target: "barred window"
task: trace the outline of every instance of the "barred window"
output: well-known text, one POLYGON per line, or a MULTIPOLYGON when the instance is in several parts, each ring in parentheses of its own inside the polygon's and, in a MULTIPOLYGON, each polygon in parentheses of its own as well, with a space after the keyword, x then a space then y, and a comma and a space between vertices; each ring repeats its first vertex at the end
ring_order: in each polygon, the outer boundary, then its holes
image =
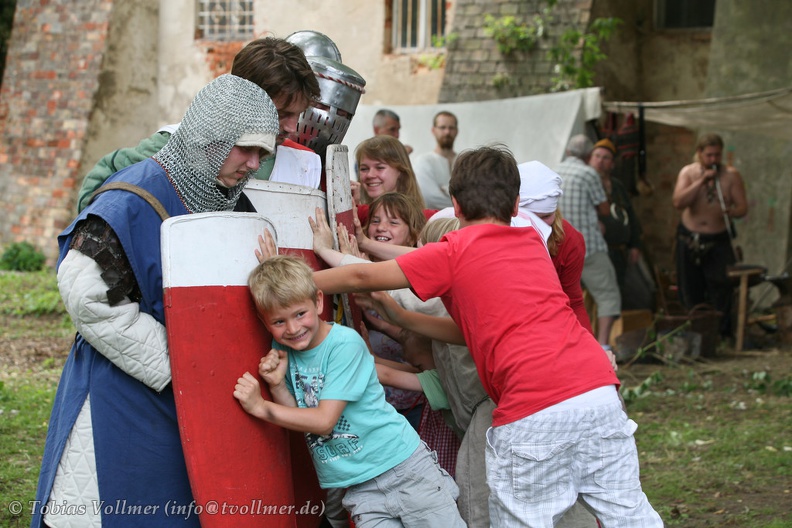
POLYGON ((218 1, 202 0, 197 0, 197 38, 218 41, 242 41, 251 39, 253 35, 253 0, 222 0, 218 1))
POLYGON ((655 6, 656 16, 656 28, 661 29, 709 28, 713 27, 716 0, 656 0, 655 6))
POLYGON ((393 0, 392 9, 392 48, 394 52, 411 52, 443 47, 442 40, 446 33, 446 0, 393 0))

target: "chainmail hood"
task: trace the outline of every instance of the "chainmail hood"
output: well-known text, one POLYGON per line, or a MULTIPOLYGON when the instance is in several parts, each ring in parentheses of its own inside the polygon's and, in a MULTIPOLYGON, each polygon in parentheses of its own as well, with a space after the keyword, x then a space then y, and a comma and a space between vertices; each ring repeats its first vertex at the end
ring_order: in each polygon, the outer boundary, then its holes
POLYGON ((193 213, 229 210, 233 209, 245 185, 256 170, 252 170, 236 185, 229 188, 219 188, 217 178, 224 162, 235 145, 261 147, 271 153, 274 149, 279 127, 277 110, 266 92, 254 83, 233 75, 226 74, 217 78, 201 89, 190 105, 179 127, 166 145, 153 157, 164 169, 188 210, 193 213))

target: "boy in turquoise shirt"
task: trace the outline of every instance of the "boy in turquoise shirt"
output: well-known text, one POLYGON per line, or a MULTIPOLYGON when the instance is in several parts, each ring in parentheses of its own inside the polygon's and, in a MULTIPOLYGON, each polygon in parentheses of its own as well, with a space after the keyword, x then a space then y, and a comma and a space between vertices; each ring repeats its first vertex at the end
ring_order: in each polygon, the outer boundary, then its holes
POLYGON ((316 288, 310 267, 297 257, 275 256, 263 261, 250 275, 249 284, 259 317, 273 337, 273 347, 259 364, 259 375, 268 384, 273 402, 262 398, 258 379, 247 371, 238 381, 234 393, 246 412, 262 420, 293 430, 304 432, 322 488, 347 488, 343 503, 358 527, 374 526, 390 518, 396 522, 387 525, 417 527, 464 526, 455 504, 459 489, 449 475, 439 467, 433 453, 423 444, 408 422, 385 401, 384 390, 378 382, 373 359, 361 337, 351 329, 322 321, 323 293, 316 288))

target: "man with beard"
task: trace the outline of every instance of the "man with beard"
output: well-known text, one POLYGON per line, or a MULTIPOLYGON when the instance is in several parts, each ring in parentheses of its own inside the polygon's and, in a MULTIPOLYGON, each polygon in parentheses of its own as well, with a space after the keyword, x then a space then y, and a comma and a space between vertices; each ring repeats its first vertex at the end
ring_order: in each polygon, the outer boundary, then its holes
POLYGON ((458 154, 454 150, 454 143, 458 132, 456 115, 446 111, 441 111, 434 116, 432 129, 432 133, 436 140, 436 145, 433 151, 418 156, 414 161, 413 166, 415 174, 427 208, 432 209, 441 209, 452 206, 449 191, 449 183, 451 175, 451 168, 458 154))

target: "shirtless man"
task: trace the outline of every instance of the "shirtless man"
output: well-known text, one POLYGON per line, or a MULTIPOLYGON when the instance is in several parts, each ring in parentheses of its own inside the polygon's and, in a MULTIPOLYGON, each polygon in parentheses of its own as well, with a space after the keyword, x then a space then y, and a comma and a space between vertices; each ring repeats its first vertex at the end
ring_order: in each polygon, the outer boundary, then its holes
POLYGON ((696 149, 696 161, 686 166, 680 171, 673 194, 673 206, 682 212, 677 232, 677 279, 681 300, 688 309, 707 301, 723 314, 720 330, 722 336, 732 336, 731 319, 732 284, 726 273, 726 268, 736 262, 736 257, 732 244, 733 227, 730 219, 743 217, 748 209, 745 190, 741 175, 735 168, 722 165, 723 139, 715 134, 706 134, 699 139, 696 149), (724 213, 730 220, 728 226, 724 218, 724 213))

